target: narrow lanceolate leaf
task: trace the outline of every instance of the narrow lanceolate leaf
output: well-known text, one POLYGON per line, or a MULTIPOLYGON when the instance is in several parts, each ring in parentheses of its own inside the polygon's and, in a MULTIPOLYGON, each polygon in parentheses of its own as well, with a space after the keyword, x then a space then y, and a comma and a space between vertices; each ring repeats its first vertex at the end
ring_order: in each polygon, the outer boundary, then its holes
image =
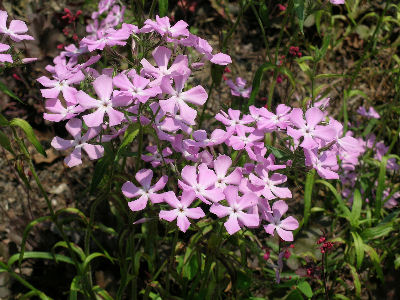
POLYGON ((21 252, 20 252, 18 260, 19 260, 19 265, 21 265, 22 259, 23 261, 25 251, 26 241, 29 235, 29 234, 33 227, 42 222, 48 221, 52 220, 50 216, 42 216, 32 221, 26 226, 23 234, 23 238, 21 244, 21 252))
POLYGON ((354 241, 354 245, 356 254, 356 260, 357 268, 358 270, 361 266, 363 261, 364 255, 364 245, 363 241, 361 237, 358 233, 354 232, 351 232, 354 241))
POLYGON ((329 189, 332 193, 336 199, 338 203, 339 208, 342 210, 343 216, 344 217, 348 220, 350 221, 351 219, 351 214, 349 208, 347 207, 340 194, 339 194, 334 186, 328 182, 324 180, 316 180, 315 183, 320 183, 324 185, 329 188, 329 189))
POLYGON ((305 186, 304 199, 304 214, 303 225, 306 225, 310 216, 311 211, 311 207, 312 193, 314 182, 315 173, 315 169, 312 169, 307 173, 305 186))
POLYGON ((374 217, 378 220, 381 214, 383 196, 384 188, 385 190, 386 172, 386 167, 388 159, 388 157, 384 156, 381 161, 378 178, 378 184, 375 201, 375 206, 374 217))
POLYGON ((13 126, 20 127, 24 132, 27 138, 33 145, 39 153, 46 157, 48 157, 47 156, 42 146, 38 140, 32 128, 28 122, 22 119, 18 118, 15 118, 11 120, 10 125, 13 126))
POLYGON ((313 295, 313 293, 311 287, 307 281, 301 281, 297 286, 297 287, 307 298, 311 298, 313 295))
POLYGON ((122 152, 124 150, 131 144, 138 134, 140 130, 140 125, 138 124, 140 123, 130 124, 124 135, 123 141, 118 149, 116 158, 117 160, 119 156, 122 152))
POLYGON ((277 68, 278 67, 270 62, 265 62, 267 63, 262 64, 257 70, 254 76, 252 86, 252 90, 250 98, 248 102, 248 106, 250 106, 254 104, 256 96, 258 95, 264 72, 269 70, 273 70, 277 68))
POLYGON ((357 188, 354 193, 352 209, 351 214, 351 226, 358 226, 360 216, 361 212, 362 204, 362 200, 360 191, 357 188))
POLYGON ((373 263, 375 269, 378 277, 381 281, 383 283, 384 281, 384 277, 379 256, 375 250, 375 249, 368 245, 364 244, 364 249, 365 251, 368 255, 373 263))
POLYGON ((103 157, 97 161, 94 171, 90 187, 90 193, 94 193, 97 187, 100 183, 105 175, 108 168, 113 163, 114 159, 114 153, 111 147, 108 143, 104 144, 105 153, 103 157))
POLYGON ((0 89, 3 93, 16 100, 23 104, 25 103, 9 89, 4 83, 0 81, 0 89))
MULTIPOLYGON (((58 254, 54 255, 52 253, 48 252, 39 252, 34 251, 30 252, 25 252, 23 258, 24 259, 42 259, 53 260, 56 262, 63 262, 74 265, 74 262, 70 257, 63 255, 58 254)), ((10 257, 8 261, 8 266, 11 267, 15 262, 19 260, 19 254, 17 253, 10 257)))
POLYGON ((158 0, 159 10, 159 16, 162 17, 166 16, 168 13, 168 0, 158 0))
POLYGON ((7 126, 9 125, 9 121, 0 113, 0 126, 7 126))
POLYGON ((361 295, 361 284, 358 273, 357 272, 353 265, 348 264, 346 265, 350 268, 350 272, 353 278, 353 280, 356 296, 358 299, 361 295))
POLYGON ((300 29, 301 33, 303 33, 304 35, 303 28, 305 16, 304 10, 305 8, 305 0, 294 0, 294 7, 295 13, 298 19, 300 29))
POLYGON ((13 150, 12 149, 11 143, 7 135, 0 130, 0 146, 1 146, 5 149, 11 153, 15 156, 15 154, 13 150))

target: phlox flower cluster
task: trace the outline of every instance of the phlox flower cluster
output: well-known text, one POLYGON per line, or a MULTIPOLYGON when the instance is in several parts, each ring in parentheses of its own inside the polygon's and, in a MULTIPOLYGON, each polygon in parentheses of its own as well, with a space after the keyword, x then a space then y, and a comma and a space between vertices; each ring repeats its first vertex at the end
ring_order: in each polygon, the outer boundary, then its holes
MULTIPOLYGON (((286 241, 293 241, 293 231, 300 225, 293 216, 286 216, 289 207, 284 200, 292 197, 292 193, 286 185, 287 179, 286 173, 291 166, 290 162, 279 160, 269 153, 264 141, 265 135, 274 133, 293 156, 301 154, 301 163, 310 169, 314 169, 323 179, 339 179, 343 171, 358 166, 358 158, 364 151, 363 143, 348 132, 343 136, 343 125, 328 115, 329 99, 323 99, 309 106, 306 111, 281 104, 273 111, 251 105, 248 115, 233 109, 218 112, 214 118, 222 125, 209 132, 201 128, 197 129, 197 110, 204 106, 208 98, 205 88, 193 81, 194 73, 208 63, 226 65, 231 62, 230 56, 222 53, 213 54, 213 49, 207 41, 189 32, 187 23, 181 20, 172 25, 168 17, 145 20, 143 28, 130 24, 122 23, 124 7, 120 7, 114 0, 100 1, 98 12, 92 14, 93 23, 87 26, 88 35, 80 41, 79 46, 69 45, 54 61, 54 66, 45 67, 51 74, 51 78, 43 76, 37 80, 43 85, 42 96, 47 99, 44 119, 55 122, 66 121, 66 129, 73 136, 72 141, 55 136, 51 145, 58 150, 72 149, 64 162, 71 167, 82 163, 81 148, 85 151, 90 159, 98 159, 104 155, 103 143, 119 139, 131 124, 138 124, 157 137, 157 146, 149 144, 141 158, 153 168, 136 170, 135 180, 127 181, 122 188, 122 192, 129 200, 128 207, 135 212, 140 211, 151 205, 160 207, 159 218, 171 222, 176 222, 180 230, 186 232, 194 220, 213 217, 222 219, 228 234, 233 234, 244 228, 257 228, 262 225, 266 233, 278 236, 286 241), (131 49, 142 38, 154 42, 154 49, 149 57, 142 58, 138 67, 121 71, 112 69, 98 69, 95 64, 115 46, 125 46, 131 40, 131 49), (161 174, 167 169, 173 170, 178 178, 169 178, 165 175, 153 179, 155 174, 161 174), (234 160, 223 153, 235 153, 234 160), (247 162, 239 165, 239 160, 247 162)), ((236 81, 240 88, 236 92, 243 97, 245 81, 236 81)))
MULTIPOLYGON (((25 40, 35 40, 32 36, 26 34, 28 29, 27 25, 23 21, 19 20, 11 20, 7 27, 7 22, 8 16, 7 12, 0 10, 0 33, 2 36, 2 42, 6 37, 8 42, 12 41, 18 43, 25 40)), ((14 62, 12 55, 8 53, 11 48, 9 44, 0 43, 0 63, 8 62, 9 64, 14 62)), ((36 58, 25 58, 21 60, 24 63, 28 63, 36 60, 36 58)))

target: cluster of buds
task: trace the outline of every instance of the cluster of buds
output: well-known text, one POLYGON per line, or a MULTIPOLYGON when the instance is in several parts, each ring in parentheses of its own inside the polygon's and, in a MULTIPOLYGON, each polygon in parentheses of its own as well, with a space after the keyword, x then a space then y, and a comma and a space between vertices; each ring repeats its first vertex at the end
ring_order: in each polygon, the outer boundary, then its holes
POLYGON ((332 249, 334 244, 333 242, 326 241, 326 237, 324 236, 321 236, 317 242, 318 245, 321 245, 320 248, 321 253, 326 253, 332 249))
POLYGON ((67 8, 64 8, 64 15, 60 18, 67 20, 69 24, 70 24, 76 21, 76 20, 82 13, 82 11, 80 10, 77 11, 75 15, 67 8))
POLYGON ((292 45, 289 49, 289 54, 295 57, 297 56, 298 57, 302 57, 302 53, 299 51, 299 47, 293 46, 292 45))

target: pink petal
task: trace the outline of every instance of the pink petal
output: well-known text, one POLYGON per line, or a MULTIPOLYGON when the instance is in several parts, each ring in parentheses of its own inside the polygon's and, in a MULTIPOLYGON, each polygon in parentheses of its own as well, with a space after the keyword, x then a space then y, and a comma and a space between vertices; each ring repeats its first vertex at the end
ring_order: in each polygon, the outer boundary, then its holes
POLYGON ((231 214, 228 219, 224 224, 225 227, 228 233, 231 235, 235 233, 241 229, 238 222, 237 216, 233 214, 231 214))
POLYGON ((221 53, 220 53, 213 55, 213 56, 210 61, 215 64, 222 65, 226 65, 232 63, 231 57, 228 55, 221 53))
POLYGON ((60 92, 60 89, 57 87, 53 87, 55 88, 46 89, 42 89, 40 90, 43 97, 46 98, 57 98, 60 92))
POLYGON ((303 116, 303 111, 299 108, 294 108, 290 114, 290 119, 295 126, 299 128, 304 128, 305 126, 305 122, 303 116))
POLYGON ((61 138, 57 136, 55 137, 54 137, 51 143, 51 146, 57 150, 61 151, 64 150, 68 149, 68 148, 72 147, 73 143, 73 141, 71 140, 66 140, 61 138))
POLYGON ((125 117, 123 113, 112 108, 108 108, 106 112, 109 118, 109 126, 114 126, 118 125, 122 123, 122 121, 125 117))
POLYGON ((291 231, 287 231, 283 229, 279 228, 281 227, 276 227, 276 230, 279 236, 285 241, 293 241, 293 233, 291 231))
POLYGON ((89 96, 89 95, 82 91, 78 91, 75 95, 75 97, 77 100, 80 106, 81 106, 85 109, 88 109, 97 107, 99 101, 89 96))
POLYGON ((236 186, 230 186, 230 187, 225 189, 224 192, 226 199, 228 203, 231 207, 237 202, 238 198, 238 187, 236 186))
POLYGON ((142 169, 138 171, 135 176, 136 180, 144 187, 147 189, 149 189, 150 188, 151 182, 153 175, 153 171, 149 169, 142 169))
POLYGON ((139 190, 141 190, 132 183, 133 182, 128 181, 124 183, 122 187, 122 192, 125 196, 125 197, 129 198, 133 198, 138 196, 139 194, 139 190))
POLYGON ((172 51, 166 47, 160 46, 154 50, 152 54, 158 66, 160 66, 167 67, 172 53, 172 51))
POLYGON ((232 162, 231 158, 225 155, 220 155, 214 162, 214 169, 218 178, 224 178, 226 175, 229 168, 232 164, 232 162))
POLYGON ((104 154, 104 150, 103 146, 99 145, 85 144, 84 143, 83 148, 88 155, 91 160, 95 160, 101 158, 104 154))
POLYGON ((205 188, 206 189, 212 186, 214 186, 217 179, 217 178, 214 172, 208 168, 205 164, 201 164, 199 167, 199 184, 205 188))
POLYGON ((279 225, 282 229, 287 230, 294 230, 298 228, 299 227, 299 223, 298 222, 294 217, 290 216, 281 221, 280 225, 279 225))
POLYGON ((288 206, 285 201, 281 200, 279 200, 273 203, 272 210, 278 210, 281 216, 282 216, 287 212, 288 208, 288 206))
POLYGON ((266 225, 263 226, 266 232, 271 235, 274 236, 274 232, 276 228, 277 227, 273 224, 267 224, 269 225, 264 226, 266 225))
POLYGON ((230 214, 230 208, 219 204, 218 203, 214 203, 210 208, 210 212, 216 215, 220 218, 224 217, 230 214))
POLYGON ((205 217, 205 213, 203 211, 200 207, 195 207, 197 208, 189 208, 185 210, 185 215, 188 217, 192 219, 199 219, 205 217))
POLYGON ((168 203, 171 207, 176 208, 180 207, 181 204, 177 198, 174 192, 170 191, 165 193, 164 194, 164 201, 168 203))
POLYGON ((203 105, 206 101, 208 97, 207 93, 203 87, 199 85, 189 90, 182 93, 181 94, 181 98, 188 102, 198 105, 203 105))
POLYGON ((90 127, 95 127, 99 126, 103 123, 104 115, 105 111, 103 109, 99 109, 94 112, 90 114, 83 116, 83 119, 87 126, 90 127))
POLYGON ((196 198, 196 193, 192 190, 184 190, 182 193, 181 199, 181 203, 184 207, 188 207, 196 198))
POLYGON ((307 123, 308 127, 311 128, 315 128, 316 125, 322 121, 324 117, 324 113, 318 108, 316 107, 312 107, 306 111, 305 116, 307 123))
POLYGON ((82 163, 81 156, 81 149, 79 148, 75 148, 73 152, 68 156, 64 159, 64 161, 69 167, 73 167, 82 163))
POLYGON ((166 184, 168 181, 168 177, 167 175, 163 175, 157 182, 156 184, 151 187, 151 190, 154 192, 156 192, 164 188, 166 184))
POLYGON ((177 218, 177 210, 172 210, 168 211, 162 210, 159 213, 159 218, 162 219, 167 220, 165 221, 171 222, 177 218))
POLYGON ((65 127, 66 127, 66 129, 74 138, 75 139, 81 136, 82 126, 82 122, 80 119, 74 118, 68 121, 65 127))
POLYGON ((259 219, 259 215, 257 214, 251 214, 242 212, 238 212, 238 218, 245 226, 250 227, 258 227, 260 222, 259 219))
POLYGON ((177 220, 177 226, 179 227, 181 231, 186 232, 190 225, 190 223, 188 219, 185 215, 179 214, 178 213, 177 220))
POLYGON ((197 184, 197 180, 196 167, 187 165, 183 168, 181 173, 182 177, 189 185, 194 186, 197 184))
POLYGON ((113 89, 112 78, 106 75, 101 75, 93 81, 93 86, 97 94, 101 100, 105 100, 110 99, 113 89))
POLYGON ((10 31, 14 33, 19 34, 24 33, 28 31, 28 28, 24 21, 18 20, 13 20, 10 22, 9 29, 10 31))
POLYGON ((128 202, 128 204, 129 208, 133 211, 138 211, 142 210, 147 206, 148 198, 145 194, 138 199, 133 201, 128 202))

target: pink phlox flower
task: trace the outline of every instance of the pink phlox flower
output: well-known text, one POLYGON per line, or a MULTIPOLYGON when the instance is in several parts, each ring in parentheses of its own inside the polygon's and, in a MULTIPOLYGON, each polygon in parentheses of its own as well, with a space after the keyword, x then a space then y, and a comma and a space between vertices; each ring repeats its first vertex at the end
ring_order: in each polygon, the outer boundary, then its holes
POLYGON ((282 220, 281 221, 282 216, 286 213, 288 209, 288 205, 282 200, 277 200, 272 206, 272 212, 266 212, 267 221, 271 223, 264 226, 265 231, 273 236, 275 230, 281 238, 285 241, 293 241, 293 235, 292 231, 299 227, 299 223, 294 217, 290 216, 282 220))
POLYGON ((60 54, 61 57, 78 57, 83 54, 88 52, 88 50, 87 46, 79 46, 79 48, 77 48, 75 44, 71 44, 69 45, 64 47, 64 52, 63 50, 60 54))
POLYGON ((106 18, 105 17, 105 22, 107 23, 109 27, 114 27, 118 25, 122 22, 123 22, 124 14, 125 10, 125 6, 120 7, 119 5, 115 5, 112 9, 108 14, 106 18))
POLYGON ((38 58, 24 58, 20 61, 22 61, 22 63, 26 64, 34 62, 38 60, 38 58))
POLYGON ((222 53, 218 53, 214 55, 213 56, 210 60, 210 62, 211 62, 218 65, 227 65, 231 63, 232 63, 231 57, 229 55, 222 53))
POLYGON ((338 169, 336 153, 330 151, 326 151, 319 155, 317 149, 307 150, 309 149, 304 149, 304 153, 306 158, 305 162, 307 166, 312 166, 318 173, 322 178, 327 179, 339 179, 339 175, 332 170, 338 169))
POLYGON ((385 200, 384 207, 390 209, 394 208, 395 207, 399 204, 397 199, 399 199, 400 197, 400 192, 390 193, 390 189, 385 189, 383 193, 383 196, 385 200))
POLYGON ((179 37, 181 36, 186 37, 190 34, 187 28, 188 24, 182 20, 181 20, 176 23, 171 27, 170 21, 167 16, 161 18, 156 14, 156 21, 149 19, 144 22, 145 25, 140 29, 140 32, 145 33, 156 31, 162 36, 179 37))
POLYGON ((238 126, 241 125, 248 128, 253 128, 245 125, 250 124, 254 122, 253 118, 252 117, 248 115, 244 115, 242 119, 240 119, 240 114, 242 113, 238 110, 234 110, 229 108, 227 113, 221 110, 215 117, 215 119, 219 121, 225 125, 228 133, 231 135, 235 133, 238 126))
POLYGON ((61 91, 66 102, 70 104, 77 104, 77 101, 75 97, 77 90, 70 85, 81 83, 85 78, 84 74, 80 71, 72 72, 64 65, 58 64, 54 67, 55 73, 53 76, 54 79, 52 80, 47 77, 43 76, 37 79, 37 81, 47 88, 45 89, 41 89, 42 97, 47 98, 54 99, 58 97, 61 91))
POLYGON ((192 135, 194 139, 195 140, 188 140, 188 143, 194 146, 201 147, 213 147, 220 144, 224 143, 226 141, 227 133, 226 131, 216 128, 211 134, 209 138, 208 137, 207 132, 204 130, 200 130, 194 131, 192 135))
POLYGON ((109 128, 108 125, 103 124, 102 127, 105 131, 107 129, 111 130, 111 133, 109 134, 104 134, 100 136, 102 137, 98 137, 98 142, 102 143, 104 142, 108 142, 120 136, 125 133, 125 132, 128 127, 127 125, 123 127, 120 129, 113 128, 109 128))
POLYGON ((261 166, 262 164, 262 167, 270 171, 274 171, 287 168, 286 167, 286 165, 276 165, 275 162, 275 156, 271 153, 267 158, 263 157, 266 155, 264 154, 261 160, 260 158, 258 161, 261 166))
POLYGON ((331 126, 324 126, 318 125, 324 118, 324 114, 319 108, 312 107, 306 111, 305 116, 306 120, 304 120, 303 115, 303 111, 299 108, 294 108, 290 114, 290 119, 293 125, 299 129, 295 129, 289 126, 287 129, 287 134, 293 138, 293 139, 298 140, 302 137, 304 138, 300 146, 306 149, 312 149, 318 147, 318 143, 314 138, 318 138, 324 141, 329 142, 333 140, 336 135, 336 130, 331 126))
POLYGON ((207 93, 203 87, 199 85, 192 88, 188 90, 183 92, 184 87, 186 82, 188 78, 188 75, 181 75, 177 76, 173 76, 175 84, 175 90, 172 86, 169 78, 163 78, 161 85, 162 92, 172 96, 166 100, 160 100, 159 103, 161 108, 165 113, 169 113, 175 115, 178 109, 183 121, 190 125, 195 125, 195 119, 197 115, 197 111, 189 106, 187 103, 188 102, 193 104, 199 106, 203 105, 206 101, 208 97, 207 93))
POLYGON ((330 0, 331 3, 335 5, 345 4, 345 0, 330 0))
MULTIPOLYGON (((383 156, 388 152, 389 148, 388 146, 384 146, 386 145, 381 141, 382 142, 377 142, 375 146, 376 151, 374 157, 376 160, 381 161, 382 161, 383 156)), ((388 170, 392 170, 396 171, 399 170, 400 166, 396 163, 396 158, 391 158, 387 160, 387 164, 386 167, 388 170)))
MULTIPOLYGON (((13 63, 13 60, 11 55, 9 54, 0 54, 0 62, 6 62, 13 63)), ((10 46, 6 44, 0 43, 0 52, 4 52, 10 49, 10 46)))
POLYGON ((121 92, 116 92, 116 95, 122 95, 126 96, 131 100, 126 104, 128 105, 135 99, 142 103, 147 103, 148 99, 156 96, 162 93, 161 88, 157 86, 146 88, 150 82, 150 80, 140 76, 136 74, 131 79, 130 81, 128 77, 125 73, 121 73, 113 78, 113 84, 121 90, 121 92))
POLYGON ((7 12, 5 11, 0 10, 0 33, 10 37, 13 41, 18 42, 22 41, 23 40, 34 40, 33 36, 22 34, 28 32, 28 28, 24 21, 18 20, 11 20, 8 29, 6 24, 8 16, 7 12))
POLYGON ((214 203, 210 208, 210 212, 216 215, 220 218, 228 216, 228 220, 224 223, 224 225, 228 233, 231 235, 235 233, 245 226, 248 227, 257 227, 259 224, 259 214, 252 214, 245 212, 250 208, 257 205, 258 199, 257 195, 253 193, 247 193, 240 197, 238 191, 238 187, 234 186, 230 186, 224 190, 224 192, 228 205, 229 206, 224 206, 218 203, 214 203))
POLYGON ((51 144, 54 148, 60 151, 68 149, 73 147, 75 149, 65 158, 64 162, 70 167, 78 165, 82 163, 81 156, 81 149, 83 148, 88 155, 91 160, 98 159, 104 155, 104 150, 103 146, 99 145, 92 145, 87 142, 97 136, 100 132, 101 128, 100 127, 94 128, 89 128, 87 132, 82 136, 82 120, 74 118, 68 121, 66 125, 66 129, 72 136, 75 140, 66 140, 59 137, 54 137, 51 144))
POLYGON ((45 109, 52 113, 45 113, 43 114, 43 118, 50 121, 57 122, 70 119, 76 116, 81 113, 84 109, 78 105, 73 104, 69 106, 67 101, 67 107, 63 106, 63 105, 59 99, 48 99, 45 103, 45 109))
POLYGON ((112 77, 114 69, 112 68, 106 68, 102 69, 101 73, 100 74, 97 70, 90 67, 88 67, 84 70, 87 76, 92 78, 95 79, 102 75, 106 75, 110 77, 112 77))
POLYGON ((128 39, 135 29, 134 29, 133 25, 128 24, 124 23, 121 29, 116 30, 112 28, 107 29, 105 32, 99 31, 97 33, 97 39, 90 39, 86 37, 82 39, 80 45, 88 47, 89 52, 96 50, 103 50, 107 46, 114 46, 118 45, 121 46, 125 46, 128 39))
POLYGON ((285 130, 290 123, 289 118, 289 113, 291 108, 283 104, 279 104, 276 109, 276 114, 269 111, 264 107, 260 109, 260 113, 261 117, 257 124, 257 128, 266 132, 270 132, 274 131, 278 128, 284 130, 285 130))
POLYGON ((217 202, 225 198, 224 194, 222 189, 214 187, 217 180, 217 176, 213 171, 208 168, 206 164, 200 164, 198 167, 186 165, 182 170, 181 174, 183 180, 178 180, 178 184, 181 189, 185 190, 189 190, 195 192, 197 198, 207 204, 211 204, 210 200, 211 202, 217 202))
POLYGON ((112 98, 113 86, 113 82, 112 78, 106 75, 101 75, 93 82, 93 86, 96 93, 100 99, 98 100, 93 98, 84 92, 80 91, 75 95, 79 103, 85 110, 90 109, 95 109, 95 111, 82 117, 88 127, 95 127, 100 126, 103 122, 104 118, 104 114, 107 114, 109 119, 109 125, 113 126, 121 124, 122 120, 125 118, 123 113, 114 108, 117 107, 126 105, 127 101, 121 97, 117 98, 112 98))
POLYGON ((192 208, 188 208, 196 198, 196 194, 191 191, 183 191, 180 201, 177 198, 174 192, 171 191, 164 194, 164 201, 175 209, 169 211, 161 210, 159 214, 159 218, 171 222, 177 219, 177 225, 181 231, 186 232, 190 225, 188 218, 193 219, 198 219, 202 218, 206 215, 200 207, 192 208))
POLYGON ((145 161, 151 163, 152 167, 157 167, 164 163, 168 164, 173 162, 173 159, 171 159, 165 158, 173 154, 172 150, 168 147, 164 148, 161 152, 161 155, 159 152, 157 146, 147 146, 146 149, 152 155, 142 155, 141 159, 145 161))
POLYGON ((292 198, 292 193, 288 188, 276 186, 282 184, 287 181, 287 177, 284 175, 279 173, 275 173, 269 176, 269 171, 268 166, 262 165, 257 165, 255 168, 255 172, 258 176, 253 173, 249 174, 249 179, 252 184, 257 187, 262 188, 261 193, 267 200, 271 200, 277 198, 292 198))
POLYGON ((260 131, 253 128, 240 125, 236 125, 236 135, 232 135, 226 143, 234 149, 234 150, 238 150, 245 149, 249 155, 252 159, 256 159, 256 155, 253 150, 254 147, 259 148, 263 148, 265 143, 260 142, 264 137, 264 133, 260 131))
POLYGON ((225 155, 220 155, 214 160, 213 167, 217 177, 217 180, 215 184, 215 187, 223 189, 230 188, 230 185, 239 185, 243 177, 240 167, 236 167, 228 176, 228 170, 232 165, 232 161, 230 157, 225 155))
POLYGON ((159 86, 163 78, 172 76, 183 75, 187 74, 189 77, 190 71, 188 67, 188 59, 186 55, 178 55, 170 66, 168 67, 169 62, 172 55, 172 51, 164 46, 159 46, 151 53, 158 67, 153 66, 149 61, 144 58, 140 61, 143 67, 141 74, 153 77, 155 80, 150 83, 150 86, 159 86))
POLYGON ((312 101, 310 99, 308 102, 308 108, 314 107, 318 108, 322 110, 324 110, 329 106, 330 98, 330 97, 321 98, 320 94, 319 96, 317 96, 315 100, 314 105, 312 105, 312 101))
POLYGON ((247 81, 240 77, 237 77, 236 80, 236 84, 231 80, 227 80, 226 83, 231 89, 231 94, 235 96, 246 98, 249 98, 252 88, 250 87, 246 88, 246 85, 247 81))
POLYGON ((253 121, 257 123, 257 122, 261 120, 261 118, 262 118, 260 114, 261 112, 261 108, 258 108, 253 105, 252 104, 249 108, 249 111, 250 115, 253 119, 253 121))
POLYGON ((198 163, 204 164, 211 168, 213 167, 214 159, 213 155, 207 150, 206 149, 198 153, 198 163))
POLYGON ((189 143, 188 142, 188 141, 183 139, 183 135, 181 134, 176 134, 173 141, 171 144, 174 150, 181 153, 183 159, 188 160, 194 162, 198 162, 199 160, 199 147, 193 145, 189 143))
POLYGON ((152 203, 159 203, 163 201, 163 194, 158 194, 156 193, 164 188, 168 181, 168 176, 164 175, 157 181, 158 182, 151 187, 151 183, 153 176, 153 171, 149 169, 141 169, 136 173, 135 177, 141 187, 138 187, 129 181, 125 182, 122 187, 122 193, 128 198, 136 198, 138 199, 128 202, 129 208, 133 211, 139 211, 144 209, 147 205, 149 198, 152 203))
POLYGON ((357 109, 357 113, 368 118, 370 118, 379 119, 380 117, 379 113, 377 113, 375 109, 371 106, 368 111, 366 110, 364 106, 362 106, 357 109))
POLYGON ((100 0, 98 6, 98 14, 100 15, 105 12, 109 10, 111 6, 115 3, 115 0, 100 0))

